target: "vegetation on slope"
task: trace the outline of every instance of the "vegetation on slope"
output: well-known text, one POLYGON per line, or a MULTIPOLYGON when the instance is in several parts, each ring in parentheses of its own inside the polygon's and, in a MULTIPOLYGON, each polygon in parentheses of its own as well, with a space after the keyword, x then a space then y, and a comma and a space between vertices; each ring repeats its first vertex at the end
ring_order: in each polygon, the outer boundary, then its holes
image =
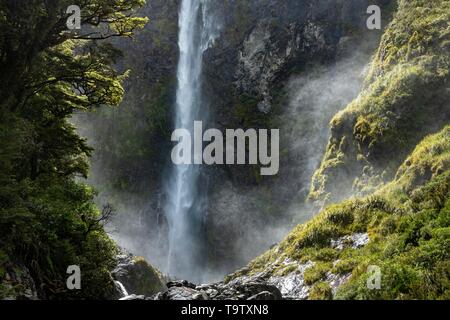
MULTIPOLYGON (((124 204, 136 193, 148 199, 149 193, 141 191, 155 192, 166 157, 170 153, 171 113, 175 95, 176 81, 176 64, 178 56, 177 38, 178 28, 177 12, 179 3, 174 0, 151 0, 138 12, 151 20, 130 42, 120 38, 112 40, 113 45, 127 53, 116 64, 119 70, 130 69, 130 74, 124 82, 125 93, 119 108, 101 108, 95 112, 79 114, 75 119, 80 133, 89 139, 89 143, 95 148, 93 155, 90 181, 113 202, 119 213, 126 210, 120 210, 119 206, 124 204)), ((133 198, 130 202, 138 200, 133 198)))
POLYGON ((450 1, 442 0, 399 0, 397 13, 382 39, 381 44, 372 64, 364 89, 358 98, 343 111, 337 114, 331 122, 332 135, 321 165, 313 177, 309 199, 332 202, 347 197, 355 192, 370 193, 393 177, 397 168, 418 142, 426 135, 438 131, 450 118, 450 53, 450 1))
MULTIPOLYGON (((323 281, 328 271, 337 274, 351 274, 350 280, 340 287, 334 296, 338 299, 450 299, 450 125, 439 133, 425 138, 401 166, 394 180, 372 195, 364 198, 348 200, 328 207, 307 224, 297 226, 282 243, 255 260, 250 265, 250 274, 264 270, 268 264, 287 259, 303 262, 312 261, 316 264, 305 271, 304 277, 306 284, 311 286, 310 299, 331 298, 329 286, 323 281), (368 233, 370 241, 366 246, 359 248, 345 247, 341 249, 332 246, 332 240, 357 233, 368 233), (367 280, 370 275, 368 268, 371 264, 381 267, 381 290, 370 290, 367 286, 367 280)), ((282 263, 277 273, 282 274, 293 270, 284 270, 282 263)))
POLYGON ((333 202, 309 222, 298 226, 278 245, 250 263, 248 267, 231 276, 255 275, 263 271, 274 276, 302 273, 303 284, 309 288, 309 299, 450 299, 450 174, 450 86, 450 2, 443 0, 400 0, 394 19, 387 29, 372 64, 363 90, 357 99, 331 121, 331 138, 321 166, 313 177, 310 199, 324 203, 333 202), (367 284, 372 276, 369 266, 377 266, 381 272, 381 288, 373 290, 367 284), (370 241, 361 245, 344 244, 347 240, 357 235, 364 235, 370 241), (330 275, 340 277, 344 284, 331 285, 330 275), (346 198, 356 193, 361 196, 337 203, 339 199, 346 198))

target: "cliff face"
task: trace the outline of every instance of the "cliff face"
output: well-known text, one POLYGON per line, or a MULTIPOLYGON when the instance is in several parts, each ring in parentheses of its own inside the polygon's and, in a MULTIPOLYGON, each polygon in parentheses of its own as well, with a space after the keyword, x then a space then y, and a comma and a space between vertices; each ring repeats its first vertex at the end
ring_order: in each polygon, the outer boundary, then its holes
POLYGON ((227 281, 263 281, 277 286, 286 298, 305 299, 448 299, 450 290, 448 268, 450 258, 448 251, 450 177, 449 94, 449 1, 399 1, 394 19, 385 32, 373 61, 365 84, 360 94, 347 108, 336 115, 331 122, 331 137, 320 168, 313 177, 310 198, 321 203, 332 202, 308 223, 298 225, 280 244, 253 261, 245 268, 230 276, 227 281), (336 204, 336 200, 351 196, 356 191, 370 195, 357 197, 336 204))
POLYGON ((399 165, 425 135, 435 132, 448 122, 450 110, 448 85, 450 64, 448 23, 449 17, 449 3, 445 1, 401 1, 394 20, 384 35, 377 53, 373 61, 362 92, 346 109, 336 115, 331 122, 331 137, 319 170, 315 173, 311 188, 310 199, 333 202, 356 193, 369 193, 386 181, 392 179, 399 165))

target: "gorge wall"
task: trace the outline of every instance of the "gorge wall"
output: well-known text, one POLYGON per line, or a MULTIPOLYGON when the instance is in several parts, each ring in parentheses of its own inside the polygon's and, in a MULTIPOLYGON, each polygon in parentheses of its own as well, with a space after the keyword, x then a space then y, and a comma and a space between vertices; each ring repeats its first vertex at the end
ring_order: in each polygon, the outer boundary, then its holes
MULTIPOLYGON (((203 90, 210 115, 210 128, 279 128, 281 133, 280 172, 276 177, 261 177, 256 166, 207 167, 206 172, 209 176, 207 217, 203 227, 208 255, 206 259, 207 278, 218 278, 238 268, 279 241, 296 223, 306 221, 315 211, 304 204, 309 190, 310 178, 319 165, 329 134, 328 123, 336 112, 342 109, 359 94, 370 58, 378 44, 382 31, 368 31, 366 26, 367 8, 373 1, 293 1, 212 1, 213 13, 220 23, 220 34, 212 47, 205 52, 203 90)), ((174 110, 175 78, 178 55, 177 41, 179 1, 148 1, 142 13, 150 17, 150 24, 132 41, 120 41, 115 44, 133 53, 118 62, 119 68, 132 70, 125 87, 127 94, 121 107, 113 110, 101 110, 98 115, 79 115, 79 122, 83 122, 81 133, 89 138, 95 150, 91 180, 100 192, 99 201, 111 201, 117 209, 112 235, 120 244, 135 253, 146 257, 165 272, 167 253, 167 223, 162 205, 165 195, 161 187, 167 178, 170 149, 171 118, 174 110)), ((392 1, 374 1, 385 9, 392 8, 392 1)), ((388 9, 383 19, 390 20, 388 9)))

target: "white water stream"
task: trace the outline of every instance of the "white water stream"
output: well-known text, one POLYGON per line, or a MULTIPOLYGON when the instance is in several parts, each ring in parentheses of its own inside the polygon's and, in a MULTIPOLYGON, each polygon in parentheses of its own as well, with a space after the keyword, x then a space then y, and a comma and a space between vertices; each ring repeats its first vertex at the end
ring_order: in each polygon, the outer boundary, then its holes
MULTIPOLYGON (((165 209, 169 227, 169 246, 168 271, 171 276, 196 281, 201 280, 202 266, 205 255, 203 251, 203 227, 206 210, 206 194, 200 165, 173 165, 166 189, 167 201, 165 209)), ((193 125, 196 120, 206 121, 207 113, 202 96, 201 82, 202 75, 203 53, 214 40, 217 29, 211 18, 207 16, 208 0, 182 0, 179 16, 179 46, 180 54, 177 73, 178 84, 176 97, 175 124, 176 129, 184 128, 193 132, 193 125)))

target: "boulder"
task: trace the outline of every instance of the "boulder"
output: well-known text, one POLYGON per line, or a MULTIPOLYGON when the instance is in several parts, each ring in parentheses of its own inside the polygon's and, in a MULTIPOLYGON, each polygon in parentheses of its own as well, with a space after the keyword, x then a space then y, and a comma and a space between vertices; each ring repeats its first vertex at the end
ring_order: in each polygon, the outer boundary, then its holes
POLYGON ((34 281, 28 268, 21 264, 11 264, 13 263, 7 265, 4 271, 3 279, 0 283, 0 300, 37 300, 39 299, 35 281, 34 281))
POLYGON ((159 271, 153 267, 143 258, 134 256, 123 249, 117 257, 118 263, 116 268, 112 272, 113 278, 117 281, 116 285, 122 294, 127 293, 131 295, 137 295, 152 296, 158 292, 163 291, 166 287, 162 279, 163 277, 159 271))
POLYGON ((276 286, 271 285, 261 280, 240 278, 228 283, 222 282, 197 286, 187 281, 172 281, 167 284, 168 289, 151 297, 154 300, 278 300, 282 299, 281 293, 276 286))

